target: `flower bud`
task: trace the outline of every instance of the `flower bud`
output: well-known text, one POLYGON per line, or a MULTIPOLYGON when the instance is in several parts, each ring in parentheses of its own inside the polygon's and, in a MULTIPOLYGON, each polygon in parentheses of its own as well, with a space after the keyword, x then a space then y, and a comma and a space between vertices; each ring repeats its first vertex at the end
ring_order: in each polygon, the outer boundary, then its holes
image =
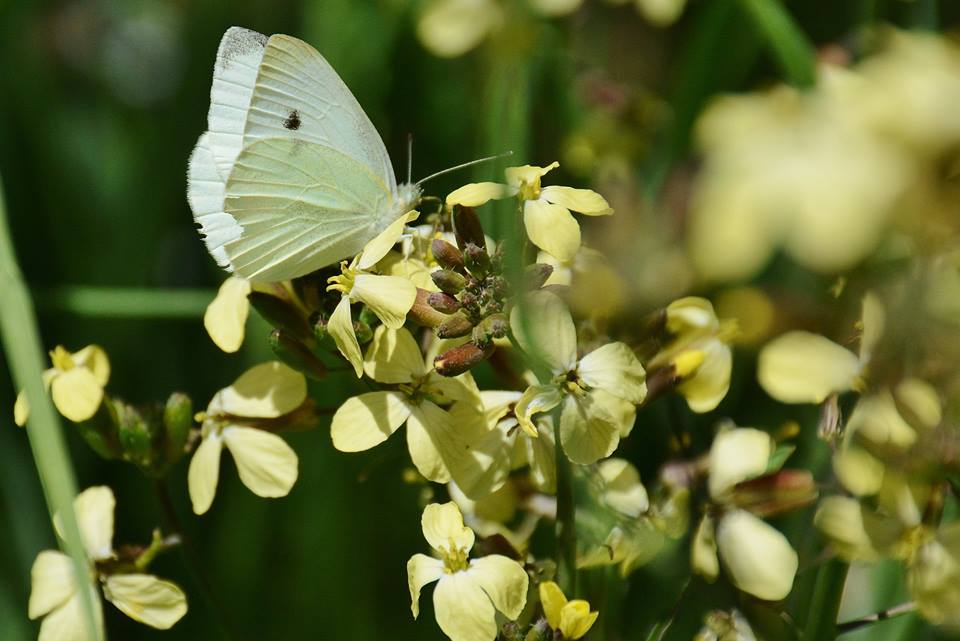
POLYGON ((524 285, 527 290, 536 290, 541 288, 547 281, 552 274, 554 269, 551 265, 543 263, 536 263, 526 266, 524 276, 524 285))
POLYGON ((465 372, 488 358, 493 354, 495 348, 492 344, 483 349, 471 343, 466 343, 457 347, 452 348, 434 359, 434 367, 436 372, 443 376, 456 376, 465 372))
POLYGON ((490 258, 486 251, 485 247, 479 246, 471 242, 466 244, 464 251, 464 259, 466 267, 471 273, 481 277, 489 271, 490 267, 490 258))
POLYGON ((282 329, 274 329, 269 336, 268 341, 276 356, 283 362, 294 369, 316 380, 320 380, 326 376, 326 367, 305 345, 282 329))
POLYGON ((460 250, 445 240, 439 239, 434 239, 431 244, 431 251, 435 260, 442 268, 455 271, 463 271, 464 267, 464 257, 460 250))
POLYGON ((415 301, 408 314, 408 318, 421 325, 427 327, 436 328, 446 319, 446 315, 433 308, 429 301, 431 294, 432 293, 418 287, 415 301))
POLYGON ((481 223, 473 208, 461 206, 456 206, 452 216, 455 234, 459 248, 464 249, 469 242, 479 247, 486 247, 486 240, 481 223))
POLYGON ((811 503, 817 499, 818 495, 816 484, 811 473, 807 470, 785 469, 779 472, 736 484, 732 494, 732 500, 734 504, 758 516, 767 517, 787 512, 811 503))
POLYGON ((152 462, 154 429, 137 408, 122 402, 114 402, 114 408, 117 418, 119 441, 123 451, 123 458, 141 467, 149 468, 152 462))
POLYGON ((178 392, 173 392, 169 397, 164 408, 163 417, 164 437, 163 441, 164 457, 167 463, 174 463, 185 454, 186 448, 193 422, 193 405, 191 399, 185 394, 178 392))
POLYGON ((443 339, 456 338, 464 336, 471 332, 473 328, 473 324, 462 311, 460 311, 446 318, 437 329, 437 336, 443 339))
POLYGON ((472 342, 478 345, 487 345, 496 338, 501 338, 505 336, 509 328, 509 323, 505 315, 501 314, 495 314, 486 318, 472 330, 472 342))
POLYGON ((444 314, 452 314, 458 311, 461 306, 459 301, 454 297, 448 294, 440 292, 434 292, 429 295, 428 300, 428 304, 434 309, 444 314))
POLYGON ((373 337, 373 330, 370 325, 370 323, 362 318, 359 318, 353 322, 354 333, 357 339, 359 345, 364 345, 370 342, 373 337))
POLYGON ((440 290, 448 294, 455 295, 462 291, 468 282, 465 277, 453 271, 447 270, 438 270, 431 273, 431 278, 440 290))
POLYGON ((78 423, 77 427, 82 437, 97 454, 106 459, 119 459, 122 453, 117 433, 117 429, 112 417, 112 414, 107 405, 115 402, 105 397, 103 402, 95 415, 86 421, 78 423))
POLYGON ((254 291, 247 295, 250 303, 269 324, 276 328, 282 329, 289 334, 306 343, 312 343, 314 339, 312 331, 306 319, 292 304, 275 296, 261 292, 254 291))

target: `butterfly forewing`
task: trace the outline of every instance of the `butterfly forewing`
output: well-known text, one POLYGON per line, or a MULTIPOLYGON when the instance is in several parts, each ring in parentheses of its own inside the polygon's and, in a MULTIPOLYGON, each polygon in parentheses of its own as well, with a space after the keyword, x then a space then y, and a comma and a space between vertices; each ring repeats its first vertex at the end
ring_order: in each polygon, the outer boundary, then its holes
POLYGON ((249 279, 263 281, 285 280, 308 273, 360 252, 365 244, 378 232, 379 218, 377 212, 389 206, 393 196, 379 176, 354 159, 328 146, 287 138, 267 138, 246 146, 236 161, 227 186, 226 211, 242 224, 244 233, 224 246, 236 272, 249 279))

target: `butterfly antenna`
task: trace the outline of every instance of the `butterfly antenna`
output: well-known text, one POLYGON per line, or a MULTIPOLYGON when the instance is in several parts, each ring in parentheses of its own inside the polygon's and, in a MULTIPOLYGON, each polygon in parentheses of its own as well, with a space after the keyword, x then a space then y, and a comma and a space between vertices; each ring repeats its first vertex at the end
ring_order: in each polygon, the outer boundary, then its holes
POLYGON ((413 150, 412 152, 413 144, 413 134, 408 132, 407 141, 407 183, 410 184, 412 179, 412 162, 413 150))
POLYGON ((430 180, 439 176, 482 163, 508 157, 513 155, 513 151, 508 151, 503 153, 482 158, 477 159, 444 169, 428 176, 417 181, 416 184, 420 185, 430 180))

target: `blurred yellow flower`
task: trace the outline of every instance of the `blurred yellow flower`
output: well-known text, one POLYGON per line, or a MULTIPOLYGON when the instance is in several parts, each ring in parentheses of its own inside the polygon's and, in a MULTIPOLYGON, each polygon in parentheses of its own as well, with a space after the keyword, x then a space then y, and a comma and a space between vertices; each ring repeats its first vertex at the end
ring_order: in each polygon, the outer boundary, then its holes
MULTIPOLYGON (((44 371, 42 376, 45 387, 50 391, 54 405, 63 416, 74 422, 81 422, 90 419, 99 409, 110 374, 110 365, 106 353, 98 345, 89 345, 74 353, 69 352, 63 347, 59 345, 49 353, 53 367, 44 371)), ((29 416, 29 401, 22 390, 18 395, 14 407, 14 421, 19 426, 25 426, 29 416)))
POLYGON ((422 588, 431 582, 437 581, 433 597, 435 616, 442 631, 453 641, 493 641, 498 635, 497 610, 513 621, 525 608, 529 579, 522 565, 502 555, 491 555, 469 560, 469 553, 474 543, 474 532, 463 524, 461 513, 455 503, 430 504, 424 510, 422 518, 423 535, 440 559, 417 553, 408 561, 407 568, 412 613, 415 619, 419 613, 419 598, 422 588))
POLYGON ((561 261, 544 250, 538 253, 537 262, 552 266, 554 270, 544 285, 564 285, 570 287, 569 302, 572 312, 590 318, 608 318, 617 314, 627 303, 629 294, 627 281, 614 267, 603 253, 582 245, 570 261, 561 261))
POLYGON ((530 295, 511 312, 511 328, 521 347, 549 370, 550 379, 528 387, 514 409, 520 426, 533 437, 538 433, 531 419, 536 413, 547 412, 561 404, 560 423, 561 443, 566 454, 574 462, 588 464, 610 455, 633 427, 635 408, 646 396, 646 372, 628 345, 620 342, 605 344, 578 360, 576 329, 567 307, 559 297, 542 289, 530 295))
POLYGON ((371 392, 347 399, 333 416, 331 431, 334 446, 340 451, 355 452, 367 450, 383 442, 403 424, 407 424, 407 444, 412 461, 423 476, 432 481, 443 483, 458 479, 463 453, 460 445, 461 439, 448 412, 438 405, 461 401, 479 405, 479 393, 469 373, 452 378, 440 376, 426 363, 414 338, 406 329, 391 329, 381 325, 375 332, 364 361, 364 370, 368 376, 379 383, 397 386, 394 390, 371 392))
MULTIPOLYGON (((136 566, 116 573, 103 573, 97 563, 111 561, 116 558, 113 548, 115 498, 111 489, 105 486, 96 486, 83 491, 74 501, 74 508, 89 561, 91 573, 97 576, 102 587, 104 598, 132 619, 158 629, 170 629, 187 611, 187 602, 182 590, 173 583, 142 572, 136 566)), ((46 550, 38 554, 31 571, 32 587, 28 607, 29 619, 44 617, 39 634, 39 641, 88 641, 83 620, 82 603, 71 557, 58 551, 46 550)), ((102 610, 96 595, 92 595, 99 626, 102 626, 102 610)))
POLYGON ((495 0, 431 0, 420 15, 416 28, 416 32, 422 44, 433 54, 441 57, 450 58, 460 56, 479 45, 492 31, 499 27, 502 21, 502 9, 495 0))
POLYGON ((590 610, 590 605, 587 601, 579 599, 568 601, 559 586, 554 581, 543 581, 539 587, 539 595, 548 624, 552 630, 561 634, 563 639, 573 641, 581 638, 589 631, 599 616, 599 612, 590 610))
POLYGON ((251 291, 251 283, 242 277, 230 276, 221 285, 216 296, 206 309, 203 320, 205 329, 212 340, 222 351, 229 353, 236 352, 242 344, 245 336, 245 325, 248 317, 250 304, 247 297, 251 291))
POLYGON ((302 374, 278 362, 268 362, 249 369, 232 384, 216 393, 204 413, 200 414, 202 439, 191 460, 188 473, 188 486, 194 512, 199 515, 208 510, 215 496, 218 483, 221 453, 224 445, 233 456, 241 481, 256 495, 269 498, 287 496, 298 476, 298 459, 296 453, 277 435, 254 426, 259 420, 280 418, 298 409, 307 398, 306 381, 302 374))

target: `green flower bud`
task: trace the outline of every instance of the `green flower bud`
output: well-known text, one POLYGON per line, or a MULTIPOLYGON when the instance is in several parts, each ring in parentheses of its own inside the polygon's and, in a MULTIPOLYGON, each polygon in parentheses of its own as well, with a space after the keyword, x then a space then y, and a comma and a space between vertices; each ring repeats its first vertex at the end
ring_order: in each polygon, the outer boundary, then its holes
POLYGON ((444 292, 448 294, 455 295, 462 291, 467 283, 467 279, 462 275, 450 270, 438 270, 431 273, 431 277, 435 284, 444 292))
POLYGON ((470 333, 473 328, 473 324, 462 311, 450 316, 437 328, 437 337, 444 339, 463 337, 470 333))
POLYGON ((527 290, 536 290, 541 288, 546 282, 552 274, 554 268, 550 264, 536 263, 526 267, 524 277, 524 283, 527 290))
POLYGON ((282 329, 275 329, 269 336, 268 341, 273 351, 282 362, 316 380, 320 380, 326 376, 326 367, 305 345, 282 329))
POLYGON ((311 343, 314 339, 312 330, 303 314, 289 302, 267 293, 252 291, 248 296, 250 303, 265 320, 274 327, 281 329, 305 343, 311 343))
POLYGON ((441 292, 434 292, 429 295, 428 300, 428 304, 434 309, 444 314, 452 314, 458 311, 461 307, 460 303, 454 296, 441 292))
POLYGON ((495 314, 486 318, 472 330, 472 342, 478 345, 484 346, 490 343, 496 338, 501 338, 506 336, 509 326, 509 322, 504 314, 495 314))
POLYGON ((153 461, 153 446, 155 429, 138 408, 116 400, 114 407, 116 413, 119 439, 123 452, 124 459, 144 468, 150 468, 153 461))
POLYGON ((113 417, 112 404, 112 399, 105 398, 95 415, 88 420, 77 424, 80 435, 97 454, 108 460, 120 458, 122 453, 117 433, 116 424, 113 417))
POLYGON ((190 432, 193 425, 193 405, 191 400, 186 394, 174 392, 168 399, 164 408, 163 416, 164 438, 164 457, 167 463, 173 464, 185 454, 190 432))
POLYGON ((460 250, 446 241, 441 239, 434 239, 431 244, 431 251, 435 260, 443 268, 455 271, 463 271, 464 267, 464 257, 460 250))
POLYGON ((489 271, 491 265, 489 256, 486 251, 485 247, 476 245, 472 243, 467 243, 464 249, 464 258, 467 269, 473 274, 482 277, 489 271))

